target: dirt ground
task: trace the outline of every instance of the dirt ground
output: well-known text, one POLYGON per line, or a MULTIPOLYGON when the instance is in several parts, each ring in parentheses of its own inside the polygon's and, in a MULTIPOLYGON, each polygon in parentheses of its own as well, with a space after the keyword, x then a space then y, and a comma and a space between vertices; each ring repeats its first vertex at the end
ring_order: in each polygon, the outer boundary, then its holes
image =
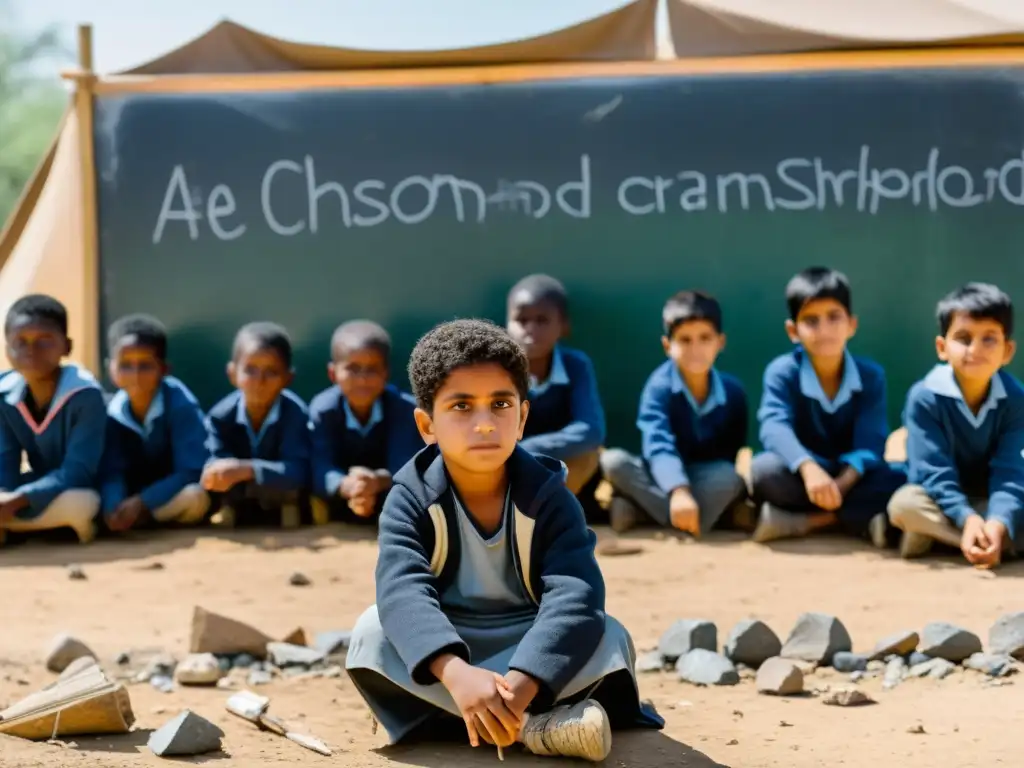
MULTIPOLYGON (((186 652, 192 608, 197 604, 245 621, 279 638, 298 626, 317 631, 348 628, 372 598, 375 543, 368 536, 334 527, 298 532, 246 532, 223 536, 209 532, 164 532, 125 542, 99 542, 88 547, 37 542, 0 550, 0 706, 53 679, 41 663, 50 639, 60 631, 72 632, 89 644, 107 664, 124 649, 160 647, 180 656, 186 652), (73 561, 83 564, 88 580, 69 581, 64 567, 73 561), (289 587, 288 576, 299 569, 314 582, 310 587, 289 587), (157 560, 164 570, 140 569, 157 560)), ((718 624, 720 643, 734 622, 750 615, 766 621, 784 638, 799 613, 812 610, 839 615, 853 636, 855 650, 867 650, 884 634, 941 619, 964 625, 985 639, 993 621, 1006 612, 1024 609, 1024 564, 1015 564, 994 574, 976 571, 949 558, 911 564, 837 537, 759 547, 724 532, 699 543, 645 531, 630 535, 645 548, 639 555, 601 558, 608 587, 608 610, 630 628, 639 649, 653 648, 661 632, 677 617, 711 618, 718 624)), ((961 672, 943 681, 911 680, 886 693, 877 678, 862 685, 880 703, 854 709, 827 707, 815 698, 783 699, 758 695, 751 680, 730 688, 700 688, 680 683, 669 672, 641 676, 641 689, 668 719, 663 733, 618 733, 608 765, 653 768, 657 766, 817 768, 821 766, 931 768, 1019 763, 1021 683, 987 688, 980 674, 961 672), (924 734, 908 732, 921 724, 924 734)), ((75 739, 73 745, 50 745, 0 737, 0 764, 6 768, 119 768, 160 763, 145 747, 149 732, 187 706, 225 730, 224 751, 194 761, 226 766, 336 765, 343 767, 397 765, 456 768, 498 760, 494 752, 447 745, 383 748, 383 732, 372 736, 365 709, 346 677, 337 679, 279 680, 258 690, 272 698, 272 712, 302 725, 336 749, 334 757, 321 757, 279 737, 262 733, 224 711, 225 690, 191 688, 164 694, 145 683, 129 687, 137 725, 129 736, 75 739)), ((808 686, 844 683, 835 672, 808 677, 808 686)), ((509 766, 546 762, 514 752, 505 756, 509 766)))

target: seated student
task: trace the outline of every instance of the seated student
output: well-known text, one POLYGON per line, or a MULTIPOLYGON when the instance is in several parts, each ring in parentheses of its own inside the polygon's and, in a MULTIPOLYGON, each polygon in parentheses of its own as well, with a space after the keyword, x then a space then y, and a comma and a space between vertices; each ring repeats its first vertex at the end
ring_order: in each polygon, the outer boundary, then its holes
POLYGON ((256 322, 243 326, 235 337, 231 362, 227 366, 228 378, 237 390, 213 406, 206 419, 208 451, 211 457, 202 472, 202 485, 207 490, 221 495, 221 507, 211 520, 216 526, 231 527, 237 522, 266 522, 279 515, 283 527, 297 527, 301 521, 301 508, 311 469, 311 446, 307 408, 300 398, 287 388, 292 379, 292 346, 286 330, 274 323, 256 322))
POLYGON ((857 329, 847 277, 834 270, 816 266, 793 276, 785 290, 789 313, 785 328, 796 349, 773 360, 765 370, 763 395, 758 414, 763 452, 754 458, 751 471, 754 500, 762 506, 753 539, 762 542, 801 535, 839 523, 855 536, 868 535, 877 548, 887 547, 890 531, 884 510, 892 494, 906 481, 903 473, 883 460, 887 431, 885 371, 874 361, 851 355, 846 345, 857 329))
POLYGON ((107 454, 118 454, 111 459, 117 468, 104 482, 102 488, 104 517, 111 531, 123 531, 151 520, 158 523, 175 522, 189 524, 201 521, 209 508, 210 498, 199 482, 207 455, 203 412, 193 394, 180 380, 168 375, 166 330, 158 320, 147 315, 137 314, 119 318, 108 330, 109 375, 118 389, 106 407, 109 418, 107 454))
POLYGON ((996 567, 1006 553, 1024 546, 1024 385, 1002 368, 1014 357, 1012 302, 1008 296, 994 285, 969 283, 940 300, 937 311, 940 334, 935 341, 938 357, 942 362, 909 390, 905 411, 909 484, 896 492, 888 505, 892 524, 904 531, 899 549, 905 558, 926 554, 935 540, 961 549, 968 562, 980 567, 996 567))
POLYGON ((527 420, 528 362, 520 346, 503 330, 485 321, 459 320, 437 326, 419 341, 409 361, 410 378, 418 403, 415 422, 428 445, 396 475, 381 516, 376 577, 377 602, 357 620, 346 662, 349 676, 394 744, 415 732, 435 735, 453 724, 466 730, 473 747, 482 739, 503 747, 518 739, 534 754, 602 760, 611 748, 611 728, 636 726, 663 727, 661 718, 640 704, 634 670, 634 647, 624 627, 604 613, 605 587, 594 553, 595 536, 586 526, 581 506, 565 486, 559 461, 535 456, 516 444, 527 420))
POLYGON ((388 382, 391 340, 384 328, 370 321, 352 321, 342 325, 333 333, 328 376, 333 385, 316 396, 309 405, 313 445, 313 490, 318 499, 328 503, 335 516, 346 521, 375 520, 396 472, 423 446, 413 415, 415 400, 388 382))
POLYGON ((567 486, 577 495, 598 470, 599 452, 605 438, 605 417, 591 360, 583 352, 563 346, 558 342, 569 331, 568 298, 564 286, 553 277, 537 274, 521 279, 510 291, 507 298, 507 330, 512 337, 524 347, 530 364, 530 383, 529 400, 532 414, 524 432, 522 446, 531 453, 546 455, 564 462, 568 470, 567 486))
POLYGON ((5 318, 6 350, 13 369, 0 376, 0 542, 8 531, 34 531, 68 527, 74 530, 80 542, 87 543, 95 537, 95 518, 100 508, 99 474, 106 435, 106 409, 101 386, 87 370, 61 360, 71 352, 66 308, 51 296, 32 294, 14 301, 5 318), (22 454, 26 455, 30 471, 22 472, 22 454))
POLYGON ((650 375, 641 395, 637 424, 642 436, 642 459, 617 448, 604 451, 601 457, 601 470, 616 492, 609 510, 611 528, 621 533, 636 524, 641 511, 658 523, 697 535, 712 529, 727 511, 746 496, 746 483, 735 471, 736 455, 746 442, 748 412, 747 397, 739 380, 714 368, 715 360, 725 345, 720 304, 712 297, 702 292, 684 291, 669 298, 662 311, 664 334, 660 340, 668 358, 650 375))

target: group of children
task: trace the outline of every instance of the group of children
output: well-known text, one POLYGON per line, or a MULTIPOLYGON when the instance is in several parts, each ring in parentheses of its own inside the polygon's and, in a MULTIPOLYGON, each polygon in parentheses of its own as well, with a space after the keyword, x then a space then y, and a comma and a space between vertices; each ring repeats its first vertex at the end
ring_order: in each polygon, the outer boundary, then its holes
MULTIPOLYGON (((705 292, 685 291, 669 298, 662 311, 665 360, 648 378, 639 401, 640 457, 605 445, 605 421, 593 367, 587 355, 562 343, 569 330, 568 296, 560 281, 532 274, 508 293, 506 332, 526 354, 529 412, 519 445, 527 452, 562 462, 567 487, 576 495, 600 472, 615 490, 609 509, 610 525, 620 533, 645 520, 697 535, 716 527, 740 528, 763 542, 838 526, 881 547, 897 544, 907 558, 925 554, 935 541, 959 547, 974 565, 996 566, 1024 532, 1024 399, 1020 383, 1002 368, 1013 356, 1011 300, 996 287, 973 282, 948 295, 938 305, 938 365, 911 389, 906 402, 907 461, 896 464, 884 460, 888 430, 885 373, 879 365, 846 349, 857 328, 848 280, 834 269, 810 268, 793 277, 786 288, 787 332, 794 349, 768 364, 758 416, 763 452, 754 457, 749 483, 735 471, 737 454, 747 441, 748 402, 740 380, 714 367, 725 342, 721 306, 705 292)), ((166 331, 155 318, 135 314, 114 322, 108 331, 109 375, 118 391, 108 397, 88 371, 61 361, 70 351, 65 308, 49 296, 29 295, 13 304, 4 323, 12 369, 0 378, 0 538, 9 531, 71 527, 83 542, 94 537, 98 523, 113 532, 153 523, 210 521, 224 527, 246 522, 376 522, 397 472, 425 446, 414 398, 389 383, 391 342, 385 329, 370 321, 345 322, 332 336, 327 388, 306 405, 291 389, 292 349, 286 330, 272 323, 248 323, 237 334, 226 374, 235 390, 205 413, 186 385, 168 372, 166 331)))

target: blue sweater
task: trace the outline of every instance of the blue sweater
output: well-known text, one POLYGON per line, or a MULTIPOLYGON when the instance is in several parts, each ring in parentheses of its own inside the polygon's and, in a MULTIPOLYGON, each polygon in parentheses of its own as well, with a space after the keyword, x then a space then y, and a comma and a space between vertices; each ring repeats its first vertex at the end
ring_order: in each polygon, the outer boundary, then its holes
POLYGON ((529 395, 530 409, 521 446, 532 453, 549 456, 561 460, 567 460, 597 450, 603 445, 606 434, 605 417, 597 386, 596 377, 591 361, 583 352, 558 345, 554 352, 550 374, 546 381, 531 388, 529 395))
POLYGON ((335 496, 350 467, 361 466, 371 469, 385 469, 393 476, 424 444, 414 421, 415 399, 389 384, 382 395, 374 404, 369 422, 364 426, 358 422, 338 387, 333 386, 319 393, 310 404, 310 422, 312 430, 313 491, 321 497, 335 496))
MULTIPOLYGON (((602 639, 605 622, 605 584, 594 554, 596 537, 587 526, 580 504, 564 485, 560 463, 547 457, 535 457, 519 446, 506 463, 516 518, 524 518, 518 525, 511 523, 506 540, 525 593, 536 596, 538 615, 511 658, 510 667, 531 675, 541 683, 543 699, 550 702, 588 661, 602 639), (529 546, 525 566, 519 556, 529 546), (530 536, 529 542, 519 542, 519 536, 530 536)), ((378 559, 375 576, 377 604, 383 631, 417 683, 435 682, 428 665, 440 653, 451 652, 472 663, 468 648, 445 613, 440 597, 459 571, 460 538, 452 488, 437 446, 426 446, 396 476, 380 517, 378 559), (447 526, 448 553, 438 577, 430 570, 436 532, 428 508, 439 503, 447 526)))
POLYGON ((308 486, 311 469, 311 438, 308 426, 308 411, 301 399, 289 390, 284 390, 272 407, 259 433, 255 433, 248 420, 241 391, 236 391, 224 398, 212 408, 206 418, 207 448, 212 459, 233 458, 251 461, 254 467, 256 484, 279 490, 302 490, 308 486))
POLYGON ((828 400, 812 367, 810 359, 800 346, 791 353, 778 357, 767 366, 764 376, 762 401, 757 415, 760 423, 760 439, 765 449, 779 455, 794 473, 804 461, 811 459, 827 470, 842 465, 850 466, 861 474, 882 463, 888 431, 886 408, 886 383, 884 371, 876 362, 846 352, 841 385, 833 401, 828 400))
POLYGON ((122 390, 115 393, 108 404, 107 411, 110 421, 106 451, 112 470, 103 485, 104 510, 111 510, 127 497, 138 494, 147 509, 154 510, 164 506, 189 484, 198 483, 207 458, 206 433, 202 409, 191 391, 178 379, 167 375, 162 381, 142 424, 133 416, 127 394, 122 390))
POLYGON ((25 402, 27 386, 23 377, 15 371, 4 373, 0 381, 0 488, 26 495, 30 507, 18 516, 29 520, 42 513, 58 495, 69 489, 97 489, 106 435, 106 410, 102 389, 88 370, 69 364, 63 366, 57 388, 47 414, 41 423, 36 424, 25 402), (21 475, 21 454, 25 451, 32 472, 28 478, 21 475))
POLYGON ((974 511, 967 496, 989 497, 986 519, 1003 521, 1013 539, 1024 504, 1024 386, 1008 372, 1000 371, 992 380, 988 396, 976 416, 969 410, 949 365, 939 365, 912 387, 908 395, 904 416, 907 432, 908 477, 910 482, 923 486, 949 519, 960 528, 974 511))
POLYGON ((737 378, 712 370, 709 394, 703 405, 697 405, 673 360, 666 360, 649 376, 641 395, 637 424, 642 436, 642 454, 658 487, 666 493, 689 484, 686 469, 686 464, 713 461, 735 462, 736 455, 746 442, 748 407, 745 391, 737 378))

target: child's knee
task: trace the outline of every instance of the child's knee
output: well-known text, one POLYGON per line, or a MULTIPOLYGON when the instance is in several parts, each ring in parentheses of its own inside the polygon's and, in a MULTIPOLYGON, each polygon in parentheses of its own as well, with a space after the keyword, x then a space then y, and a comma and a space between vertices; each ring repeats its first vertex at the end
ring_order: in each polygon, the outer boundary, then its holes
POLYGON ((621 480, 629 471, 634 461, 634 457, 629 452, 619 448, 610 448, 602 452, 599 459, 600 468, 605 478, 614 485, 620 484, 621 480))
POLYGON ((751 462, 751 482, 756 492, 761 494, 765 493, 769 494, 782 483, 791 483, 793 474, 780 457, 773 453, 765 451, 756 455, 751 462))
POLYGON ((183 523, 196 523, 203 519, 211 507, 211 499, 208 493, 198 484, 190 484, 181 490, 172 501, 178 511, 177 520, 183 523))
POLYGON ((913 484, 906 484, 895 491, 888 501, 887 509, 890 520, 893 525, 902 528, 911 519, 916 516, 929 511, 935 506, 934 502, 922 486, 913 484))

